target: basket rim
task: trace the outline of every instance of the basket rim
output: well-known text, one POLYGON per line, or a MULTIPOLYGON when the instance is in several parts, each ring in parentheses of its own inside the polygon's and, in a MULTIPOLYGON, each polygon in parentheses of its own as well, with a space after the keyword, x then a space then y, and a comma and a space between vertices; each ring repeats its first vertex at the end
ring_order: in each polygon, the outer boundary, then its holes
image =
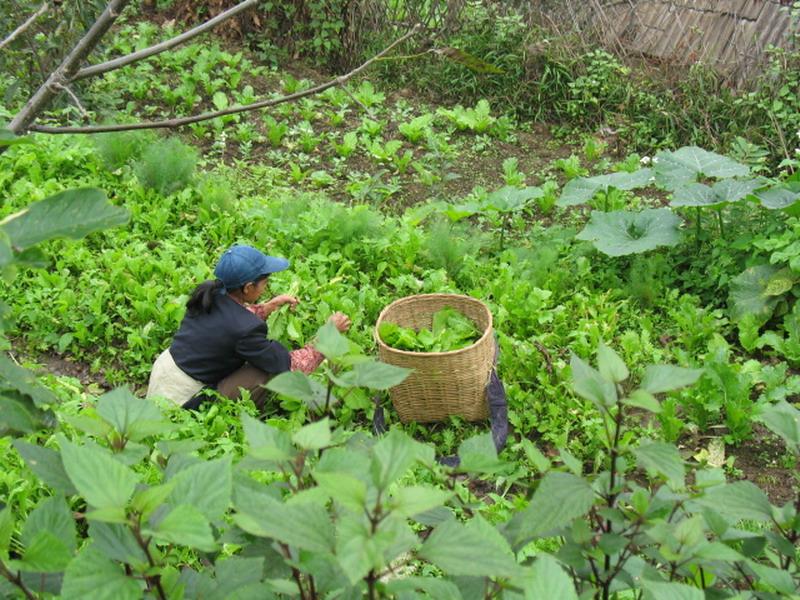
POLYGON ((470 350, 483 342, 486 338, 492 334, 493 328, 493 317, 491 312, 484 302, 474 297, 462 294, 442 293, 433 293, 429 294, 417 294, 403 297, 395 300, 383 308, 380 313, 376 322, 373 332, 376 342, 380 348, 399 355, 405 355, 411 357, 419 357, 423 356, 436 357, 453 356, 470 350), (378 330, 385 317, 386 314, 395 304, 412 299, 428 299, 431 298, 454 298, 465 299, 479 304, 488 317, 488 324, 480 338, 472 344, 460 349, 443 352, 424 352, 403 350, 392 347, 383 342, 380 337, 378 330))

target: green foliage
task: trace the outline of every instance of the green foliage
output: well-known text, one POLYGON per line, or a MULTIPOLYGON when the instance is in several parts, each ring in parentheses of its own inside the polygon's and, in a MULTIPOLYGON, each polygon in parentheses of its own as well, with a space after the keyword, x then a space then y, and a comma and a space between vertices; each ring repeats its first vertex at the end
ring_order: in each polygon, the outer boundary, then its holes
POLYGON ((513 157, 504 160, 502 164, 504 179, 506 186, 521 186, 525 184, 525 175, 519 171, 519 167, 518 160, 513 157))
POLYGON ((332 141, 332 145, 339 156, 346 158, 353 154, 358 145, 358 138, 356 132, 351 131, 344 134, 341 145, 332 141))
MULTIPOLYGON (((583 597, 645 593, 645 597, 718 593, 791 594, 797 588, 796 561, 788 545, 798 522, 791 505, 772 507, 763 492, 688 460, 702 455, 684 431, 718 432, 729 445, 749 440, 756 419, 777 432, 789 450, 780 462, 787 467, 797 446, 797 409, 791 402, 800 385, 789 369, 800 359, 795 218, 796 183, 779 172, 775 180, 749 178, 750 149, 732 160, 693 147, 660 154, 647 172, 634 154, 606 175, 579 178, 567 191, 611 212, 593 214, 582 235, 622 256, 611 259, 573 240, 585 217, 579 210, 551 213, 560 188, 552 181, 531 188, 513 158, 484 187, 446 197, 447 184, 477 152, 495 152, 490 135, 473 136, 478 125, 498 138, 508 133, 499 109, 517 92, 495 87, 505 77, 520 77, 512 70, 483 70, 477 96, 460 95, 464 115, 417 117, 409 105, 388 106, 375 85, 358 88, 371 109, 356 133, 345 91, 278 108, 264 127, 233 119, 193 130, 213 139, 203 178, 161 202, 157 191, 143 191, 125 167, 108 173, 91 143, 57 137, 13 144, 1 158, 2 218, 66 187, 111 189, 133 216, 131 227, 93 236, 84 244, 57 241, 43 247, 53 265, 41 271, 42 255, 0 242, 0 260, 14 259, 15 280, 3 285, 15 348, 81 361, 92 379, 142 385, 152 362, 180 323, 187 290, 209 276, 210 258, 235 241, 254 244, 291 259, 293 268, 272 278, 273 293, 289 292, 302 300, 296 309, 270 315, 269 335, 292 347, 312 342, 327 359, 316 374, 286 373, 270 381, 275 397, 257 421, 253 405, 217 399, 194 414, 142 401, 121 390, 93 399, 76 379, 47 375, 48 392, 12 361, 0 361, 3 417, 27 439, 0 442, 5 458, 0 490, 8 509, 0 514, 0 559, 9 570, 0 592, 20 582, 39 594, 133 596, 177 596, 359 596, 504 597, 583 597), (494 314, 511 426, 518 433, 499 456, 482 424, 394 425, 383 438, 369 435, 371 411, 407 373, 374 360, 373 324, 382 307, 398 296, 445 290, 484 298, 494 314), (626 258, 623 253, 676 237, 677 225, 708 205, 727 226, 724 237, 706 229, 689 244, 626 258), (722 303, 728 291, 748 287, 736 275, 758 265, 773 267, 775 277, 751 285, 745 304, 768 304, 761 317, 745 312, 732 324, 722 303), (408 185, 407 167, 435 201, 408 209, 397 191, 408 185), (336 309, 352 315, 351 340, 321 322, 336 309), (410 442, 411 436, 462 459, 457 471, 433 464, 434 447, 410 442), (638 221, 669 199, 678 210, 657 209, 662 227, 638 221), (324 129, 333 110, 344 128, 331 136, 324 129), (381 135, 417 122, 400 134, 415 147, 381 135), (597 369, 569 356, 588 356, 597 348, 597 369), (114 479, 113 489, 97 486, 99 472, 114 479), (703 370, 647 364, 654 362, 704 366, 703 370), (385 213, 355 202, 385 203, 385 213), (612 338, 619 355, 601 343, 612 338)), ((155 86, 143 65, 130 67, 123 77, 150 112, 191 110, 202 102, 220 106, 254 96, 240 80, 257 72, 242 54, 230 54, 209 43, 166 54, 158 64, 176 90, 155 86)), ((596 124, 624 109, 610 103, 623 79, 607 56, 596 55, 591 73, 609 73, 612 88, 582 80, 572 100, 596 124)), ((486 40, 509 34, 492 56, 499 63, 527 28, 500 17, 486 40)), ((632 118, 620 136, 668 135, 661 104, 644 130, 632 118)), ((117 43, 148 45, 162 32, 143 23, 117 43)), ((82 213, 82 225, 93 226, 116 212, 102 206, 82 213)), ((566 85, 568 70, 543 60, 552 86, 566 85)), ((600 148, 586 142, 582 157, 591 162, 600 148)), ((38 240, 39 233, 21 228, 16 240, 38 240)), ((285 78, 287 92, 313 83, 285 78)), ((567 160, 565 172, 578 175, 579 160, 567 160)), ((88 88, 98 101, 106 83, 88 88)))
POLYGON ((426 138, 431 132, 430 128, 435 116, 431 113, 427 113, 414 118, 410 122, 398 124, 398 130, 410 143, 417 143, 426 138))
POLYGON ((433 314, 431 329, 422 328, 418 331, 388 322, 382 323, 378 332, 383 342, 394 348, 411 351, 422 352, 447 352, 461 349, 471 345, 479 339, 481 334, 472 320, 452 308, 446 307, 433 314))
POLYGON ((120 168, 141 156, 143 151, 153 140, 153 136, 140 132, 117 132, 98 134, 94 136, 96 146, 103 161, 108 169, 113 170, 120 168))
POLYGON ((738 163, 732 159, 714 152, 711 152, 695 146, 687 146, 674 151, 664 151, 657 154, 654 160, 654 167, 656 182, 670 190, 674 190, 683 185, 694 182, 699 179, 710 178, 724 179, 734 177, 746 177, 750 172, 748 167, 738 163))
POLYGON ((276 119, 270 115, 265 115, 264 120, 267 132, 267 137, 272 147, 279 147, 281 144, 288 131, 288 126, 284 123, 276 121, 276 119))
MULTIPOLYGON (((126 223, 129 216, 127 211, 108 204, 105 194, 99 189, 88 188, 77 190, 68 190, 34 203, 1 223, 5 247, 19 254, 46 240, 57 238, 67 238, 78 239, 95 230, 126 223)), ((5 267, 20 259, 5 251, 0 266, 5 267)), ((32 255, 26 254, 22 262, 32 255)))
POLYGON ((763 183, 756 180, 745 180, 723 179, 710 186, 700 183, 691 183, 678 187, 674 192, 670 205, 677 207, 714 207, 718 208, 725 204, 737 202, 752 194, 763 183))
POLYGON ((737 320, 751 314, 764 322, 770 317, 783 295, 793 287, 795 281, 791 271, 770 265, 760 265, 747 269, 732 281, 730 289, 731 317, 737 320))
MULTIPOLYGON (((52 591, 68 597, 103 594, 126 598, 192 586, 221 593, 286 594, 318 599, 343 588, 353 595, 394 595, 408 589, 427 590, 439 597, 462 597, 473 587, 498 586, 497 598, 512 598, 502 589, 517 588, 563 599, 645 588, 656 597, 699 594, 711 584, 724 590, 746 585, 757 592, 789 593, 797 584, 795 548, 791 542, 797 530, 795 506, 774 507, 760 489, 750 482, 726 483, 722 471, 688 466, 674 445, 653 440, 631 445, 625 431, 628 410, 659 410, 657 395, 692 385, 700 373, 667 364, 647 367, 640 388, 630 384, 631 371, 613 349, 600 343, 596 370, 574 354, 571 361, 573 389, 592 404, 604 423, 606 456, 589 476, 562 451, 563 464, 546 459, 531 443, 527 451, 540 467, 516 479, 531 495, 510 515, 494 523, 475 511, 454 486, 454 474, 506 471, 512 466, 496 455, 488 434, 465 440, 458 450, 462 465, 455 470, 436 465, 433 448, 394 428, 380 438, 348 434, 326 418, 284 430, 242 413, 243 451, 219 458, 193 454, 198 445, 164 438, 168 430, 152 428, 180 414, 117 390, 97 399, 92 431, 103 425, 108 437, 94 442, 88 434, 57 435, 59 449, 50 452, 86 508, 80 516, 89 526, 78 528, 67 502, 60 496, 43 497, 20 524, 8 508, 0 512, 0 561, 8 584, 31 594, 29 574, 61 573, 52 591), (136 460, 125 458, 133 442, 132 432, 142 432, 136 460), (549 552, 519 552, 553 538, 549 552), (764 528, 747 531, 742 520, 761 522, 764 528), (236 540, 236 554, 225 549, 229 540, 236 540)), ((776 430, 797 453, 800 411, 785 402, 761 413, 761 421, 776 430)), ((348 364, 349 344, 332 326, 318 331, 319 347, 333 364, 348 364)), ((389 384, 393 377, 384 372, 374 379, 389 384)))
POLYGON ((461 105, 457 105, 452 109, 439 109, 437 113, 445 118, 454 125, 459 130, 465 130, 477 133, 489 133, 496 120, 491 114, 491 109, 489 103, 486 99, 480 99, 474 108, 465 108, 461 105))
POLYGON ((373 139, 365 138, 363 141, 364 146, 371 156, 379 163, 390 163, 396 159, 398 151, 402 148, 402 142, 399 140, 389 140, 385 142, 380 139, 373 139))
POLYGON ((198 157, 195 149, 183 143, 178 138, 168 138, 151 144, 142 154, 135 168, 136 174, 140 182, 145 188, 154 190, 163 195, 168 195, 184 189, 191 181, 198 157))
POLYGON ((587 136, 584 141, 583 148, 584 157, 589 161, 594 161, 599 159, 603 154, 607 148, 608 144, 607 143, 592 136, 587 136))
MULTIPOLYGON (((129 213, 125 210, 108 204, 105 194, 100 189, 68 190, 36 202, 0 221, 0 274, 8 281, 13 280, 19 268, 31 265, 47 265, 47 259, 37 246, 42 243, 55 238, 67 238, 78 239, 96 230, 123 224, 128 221, 129 213)), ((39 385, 32 373, 18 366, 3 353, 0 358, 0 433, 31 433, 43 424, 52 422, 52 414, 49 409, 58 402, 56 398, 49 390, 39 385)), ((0 319, 0 345, 5 346, 5 325, 0 319)), ((6 305, 0 301, 0 315, 6 310, 6 305)))
POLYGON ((568 158, 558 159, 553 163, 555 167, 562 171, 562 172, 569 180, 588 175, 588 171, 581 166, 581 162, 579 156, 572 154, 568 158))
POLYGON ((678 226, 681 220, 667 209, 646 209, 638 213, 619 211, 605 212, 593 211, 589 223, 578 235, 578 239, 591 241, 598 250, 610 256, 620 256, 645 252, 660 246, 672 246, 678 244, 680 237, 678 226))
MULTIPOLYGON (((598 129, 611 132, 616 146, 649 153, 655 149, 691 144, 722 150, 734 148, 744 162, 763 169, 765 159, 772 167, 793 154, 792 138, 800 128, 797 66, 800 59, 797 49, 768 49, 765 68, 740 89, 733 89, 727 76, 714 71, 712 66, 698 63, 682 70, 676 79, 673 65, 665 64, 662 69, 630 61, 598 48, 584 38, 582 42, 532 15, 527 7, 477 3, 464 7, 455 19, 458 24, 440 42, 446 49, 438 61, 405 61, 400 69, 394 60, 383 67, 382 75, 399 86, 419 89, 447 102, 469 103, 488 97, 492 105, 523 118, 552 123, 596 137, 598 129), (491 71, 470 66, 469 61, 456 60, 457 52, 473 56, 497 68, 491 71), (743 139, 766 151, 767 157, 741 144, 743 139)), ((592 146, 585 155, 590 162, 599 153, 592 146)))
POLYGON ((587 178, 583 177, 577 177, 568 182, 564 187, 561 195, 557 202, 558 205, 563 207, 581 204, 589 201, 599 191, 606 191, 612 188, 623 190, 630 190, 645 187, 653 181, 652 169, 644 168, 633 172, 621 172, 587 178))
POLYGON ((376 90, 371 82, 365 79, 353 93, 353 97, 368 108, 381 104, 385 100, 385 96, 383 93, 376 90))
POLYGON ((622 65, 616 57, 602 50, 593 50, 581 57, 585 71, 568 83, 569 100, 566 104, 566 112, 574 120, 579 123, 596 125, 601 122, 612 106, 622 104, 625 99, 626 87, 623 82, 630 76, 630 70, 622 65))
POLYGON ((451 278, 456 278, 464 267, 466 261, 477 253, 482 245, 482 240, 472 234, 465 228, 442 221, 438 221, 432 225, 428 231, 424 241, 424 255, 431 266, 445 270, 451 278))

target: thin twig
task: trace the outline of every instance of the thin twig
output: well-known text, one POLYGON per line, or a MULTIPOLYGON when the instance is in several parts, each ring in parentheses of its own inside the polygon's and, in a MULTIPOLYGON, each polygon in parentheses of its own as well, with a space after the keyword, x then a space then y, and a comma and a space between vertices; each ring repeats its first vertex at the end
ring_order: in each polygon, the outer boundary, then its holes
POLYGON ((422 52, 417 53, 408 55, 401 55, 389 57, 381 58, 380 61, 391 61, 408 60, 420 58, 428 54, 439 54, 439 50, 431 48, 422 52))
POLYGON ((4 577, 11 583, 20 588, 27 600, 37 600, 37 596, 30 591, 22 580, 21 576, 19 572, 15 575, 0 561, 0 574, 4 577))
MULTIPOLYGON (((307 596, 302 583, 302 575, 298 569, 294 566, 291 566, 292 575, 298 588, 299 594, 301 600, 307 600, 307 596)), ((278 544, 286 560, 291 561, 292 559, 290 547, 286 544, 280 541, 278 544)))
POLYGON ((31 67, 32 68, 34 61, 39 71, 40 76, 43 81, 47 79, 48 73, 45 69, 43 63, 42 56, 37 50, 32 38, 28 37, 26 40, 27 46, 29 51, 31 67))
POLYGON ((749 586, 751 590, 754 590, 754 581, 752 577, 745 572, 740 562, 736 561, 734 565, 738 572, 742 575, 749 586))
MULTIPOLYGON (((382 509, 381 500, 382 492, 379 488, 373 511, 371 512, 365 509, 367 517, 370 523, 370 534, 375 537, 379 525, 388 514, 382 514, 382 509)), ((371 600, 377 600, 377 594, 376 583, 378 579, 376 569, 372 568, 365 579, 367 584, 367 597, 371 600)))
POLYGON ((239 4, 221 13, 215 17, 175 37, 145 49, 108 61, 80 69, 70 80, 72 82, 80 80, 85 78, 102 74, 150 57, 179 45, 213 28, 220 23, 257 4, 261 0, 245 0, 239 4))
POLYGON ((263 100, 246 105, 234 106, 227 109, 205 113, 188 117, 141 123, 94 126, 75 126, 57 127, 36 125, 30 126, 28 130, 44 133, 60 134, 73 133, 94 133, 163 128, 175 128, 232 114, 237 114, 296 100, 319 93, 331 87, 342 84, 363 71, 374 62, 417 33, 421 29, 419 25, 414 27, 411 31, 394 42, 378 54, 347 74, 335 78, 325 83, 308 89, 275 99, 263 100))
POLYGON ((35 20, 50 8, 49 2, 45 2, 41 7, 7 37, 4 40, 0 41, 0 50, 9 44, 32 25, 35 20))
POLYGON ((74 93, 68 85, 57 84, 57 87, 63 91, 68 95, 79 111, 82 118, 86 119, 88 117, 88 113, 75 93, 74 93))
MULTIPOLYGON (((141 533, 140 523, 136 522, 131 528, 133 534, 137 543, 143 551, 152 570, 155 568, 156 564, 149 547, 149 545, 151 538, 145 540, 141 533)), ((167 600, 167 596, 161 583, 161 579, 159 574, 151 576, 145 576, 148 586, 154 583, 158 596, 160 600, 167 600)))
POLYGON ((545 360, 547 373, 551 375, 553 374, 553 369, 552 358, 548 350, 540 341, 534 340, 533 342, 537 349, 543 356, 545 360))
POLYGON ((787 160, 791 161, 791 156, 789 152, 789 148, 782 128, 776 119, 772 111, 769 111, 768 114, 772 122, 774 127, 778 134, 779 139, 783 153, 787 160))
POLYGON ((627 561, 633 554, 636 546, 635 539, 638 534, 643 522, 640 516, 635 523, 634 528, 626 545, 621 552, 612 573, 606 573, 608 583, 611 583, 621 571, 627 561))
POLYGON ((368 115, 372 116, 373 112, 362 102, 357 98, 347 86, 343 84, 340 86, 342 90, 346 92, 350 98, 362 108, 368 115))

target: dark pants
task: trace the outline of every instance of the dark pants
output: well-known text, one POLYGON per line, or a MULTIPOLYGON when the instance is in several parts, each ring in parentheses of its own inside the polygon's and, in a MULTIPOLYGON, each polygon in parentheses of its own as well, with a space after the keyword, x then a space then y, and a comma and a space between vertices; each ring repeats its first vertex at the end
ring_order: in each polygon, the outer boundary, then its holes
POLYGON ((211 389, 224 396, 233 400, 241 400, 241 389, 247 390, 259 411, 263 411, 267 391, 264 385, 273 376, 261 370, 248 364, 246 364, 222 380, 214 387, 208 386, 199 392, 181 407, 188 409, 197 409, 207 397, 205 390, 211 389))

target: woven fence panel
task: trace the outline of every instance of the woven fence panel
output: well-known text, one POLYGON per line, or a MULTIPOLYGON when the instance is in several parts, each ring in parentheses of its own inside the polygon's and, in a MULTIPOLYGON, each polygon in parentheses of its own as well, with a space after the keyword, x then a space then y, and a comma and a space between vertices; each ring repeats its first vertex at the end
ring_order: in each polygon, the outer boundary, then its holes
POLYGON ((588 39, 598 39, 614 51, 648 57, 683 65, 688 65, 700 62, 712 66, 735 82, 742 82, 755 74, 763 63, 766 50, 771 46, 788 48, 794 41, 788 0, 632 0, 569 2, 562 2, 560 10, 541 2, 533 2, 533 14, 547 14, 547 20, 558 23, 561 30, 570 30, 588 39))

